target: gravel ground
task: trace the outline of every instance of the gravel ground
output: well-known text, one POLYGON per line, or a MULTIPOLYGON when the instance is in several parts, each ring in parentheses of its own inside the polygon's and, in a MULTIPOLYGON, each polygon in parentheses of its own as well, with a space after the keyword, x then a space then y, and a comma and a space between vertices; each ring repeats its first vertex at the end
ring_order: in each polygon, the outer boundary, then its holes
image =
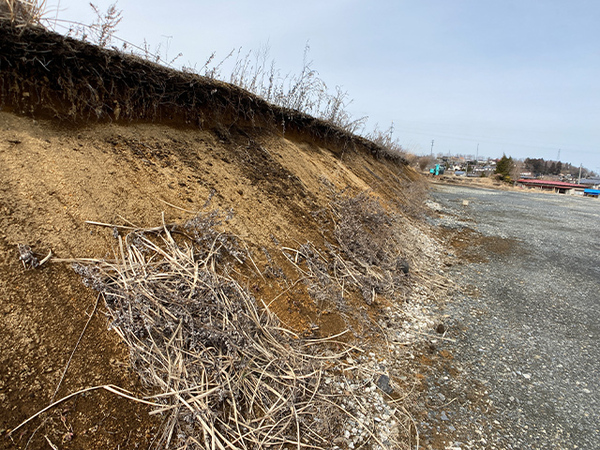
POLYGON ((471 262, 451 266, 446 274, 456 283, 453 299, 440 313, 445 315, 445 340, 436 343, 436 351, 447 358, 437 358, 438 367, 427 380, 426 408, 431 412, 419 425, 424 448, 499 449, 600 449, 600 326, 600 200, 530 192, 498 191, 449 186, 435 186, 430 206, 440 214, 434 221, 456 236, 472 237, 480 232, 471 249, 466 238, 466 249, 471 251, 471 262))

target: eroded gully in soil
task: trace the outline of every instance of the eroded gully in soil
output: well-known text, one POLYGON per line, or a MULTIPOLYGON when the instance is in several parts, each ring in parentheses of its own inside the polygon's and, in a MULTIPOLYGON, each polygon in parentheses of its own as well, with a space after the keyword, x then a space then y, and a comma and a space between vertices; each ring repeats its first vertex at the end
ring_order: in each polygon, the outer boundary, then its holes
POLYGON ((600 201, 595 199, 526 192, 508 192, 448 186, 435 186, 430 206, 440 215, 431 220, 451 234, 455 245, 447 250, 466 262, 449 267, 447 274, 456 284, 453 299, 439 312, 445 316, 445 338, 436 350, 447 358, 438 358, 438 370, 428 378, 425 405, 428 415, 420 423, 422 448, 474 449, 596 449, 600 440, 600 351, 598 346, 600 309, 600 201))

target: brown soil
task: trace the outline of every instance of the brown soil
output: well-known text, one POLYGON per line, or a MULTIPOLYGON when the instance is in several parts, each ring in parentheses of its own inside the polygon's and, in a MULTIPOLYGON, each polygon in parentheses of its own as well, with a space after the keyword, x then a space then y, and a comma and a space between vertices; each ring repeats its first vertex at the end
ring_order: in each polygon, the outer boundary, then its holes
POLYGON ((480 263, 487 262, 491 256, 493 258, 508 255, 519 245, 518 241, 508 238, 503 238, 492 236, 485 236, 480 233, 470 229, 466 228, 460 231, 446 232, 446 241, 454 250, 459 259, 464 262, 475 263, 480 263))
POLYGON ((445 184, 458 185, 467 187, 502 190, 514 190, 518 189, 509 184, 501 181, 493 177, 469 177, 450 175, 443 175, 438 177, 433 177, 432 182, 438 184, 445 184))
MULTIPOLYGON (((406 199, 417 176, 407 168, 373 158, 370 154, 328 147, 313 140, 292 139, 272 131, 253 128, 197 130, 153 124, 67 126, 53 121, 35 120, 0 111, 0 310, 3 331, 0 337, 0 429, 3 435, 55 399, 90 386, 116 384, 141 397, 143 389, 128 363, 128 351, 108 328, 101 301, 76 351, 58 392, 53 394, 96 302, 96 293, 85 287, 68 264, 48 262, 40 270, 25 270, 19 259, 17 244, 29 244, 41 259, 50 251, 59 258, 112 256, 116 245, 112 228, 85 224, 89 221, 145 227, 157 226, 164 222, 181 222, 194 216, 192 212, 216 208, 235 211, 226 228, 244 239, 261 271, 269 265, 280 268, 287 279, 297 279, 297 272, 281 255, 280 246, 295 247, 309 240, 319 248, 328 232, 314 213, 328 206, 332 187, 357 193, 368 191, 394 211, 408 211, 413 207, 406 199)), ((144 406, 103 391, 94 391, 67 401, 0 442, 4 448, 42 448, 47 448, 49 441, 63 449, 115 448, 148 448, 160 422, 144 406)), ((284 325, 301 333, 311 333, 316 324, 321 335, 332 335, 353 324, 358 331, 367 331, 351 313, 342 315, 333 308, 320 310, 300 282, 287 291, 283 279, 268 276, 265 282, 249 270, 242 281, 267 303, 275 299, 271 306, 284 325)), ((385 303, 384 299, 368 307, 358 294, 348 302, 373 317, 385 303)))

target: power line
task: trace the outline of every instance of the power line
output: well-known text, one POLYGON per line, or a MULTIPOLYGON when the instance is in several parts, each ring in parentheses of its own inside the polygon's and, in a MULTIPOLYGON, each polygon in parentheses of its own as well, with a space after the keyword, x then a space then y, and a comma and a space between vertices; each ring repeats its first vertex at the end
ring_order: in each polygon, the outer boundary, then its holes
MULTIPOLYGON (((403 133, 410 134, 414 134, 427 136, 427 135, 431 136, 433 134, 438 137, 442 137, 464 141, 488 143, 488 144, 503 145, 509 146, 529 148, 543 150, 552 150, 556 148, 555 146, 543 144, 531 144, 519 143, 483 138, 475 136, 469 136, 435 132, 416 131, 405 128, 401 128, 399 133, 400 137, 403 133)), ((591 154, 596 155, 598 150, 588 150, 576 149, 570 148, 572 149, 565 149, 569 152, 575 152, 585 154, 591 154)))

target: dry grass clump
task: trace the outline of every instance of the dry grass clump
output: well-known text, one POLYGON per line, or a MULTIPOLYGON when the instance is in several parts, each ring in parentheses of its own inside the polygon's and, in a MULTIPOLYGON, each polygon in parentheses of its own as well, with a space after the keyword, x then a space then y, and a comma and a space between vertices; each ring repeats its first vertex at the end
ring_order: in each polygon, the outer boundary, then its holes
POLYGON ((24 27, 32 25, 39 25, 42 18, 46 10, 46 0, 0 0, 0 19, 9 20, 14 24, 20 27, 24 27))
POLYGON ((331 208, 318 214, 324 226, 332 227, 333 242, 326 242, 326 251, 318 251, 312 243, 308 242, 296 249, 284 248, 284 255, 295 265, 307 282, 309 294, 321 305, 328 301, 335 301, 342 312, 347 308, 344 298, 347 291, 358 290, 367 304, 371 305, 378 295, 383 295, 392 300, 398 300, 406 283, 406 276, 409 270, 408 262, 404 259, 399 231, 399 224, 382 206, 379 200, 365 192, 352 196, 332 190, 331 208))
POLYGON ((103 295, 112 321, 111 326, 130 347, 133 366, 154 394, 146 399, 162 404, 152 413, 165 415, 164 429, 155 447, 223 449, 258 448, 328 448, 328 439, 339 434, 345 412, 337 405, 340 394, 334 394, 324 381, 324 364, 335 365, 350 349, 333 352, 327 348, 334 343, 331 339, 305 340, 282 328, 270 311, 228 274, 250 256, 239 250, 234 237, 217 230, 223 216, 217 213, 200 215, 183 226, 134 231, 123 238, 119 236, 119 251, 115 261, 95 260, 77 264, 76 269, 86 281, 103 295))
POLYGON ((377 155, 378 157, 393 161, 399 164, 407 164, 409 155, 400 143, 398 138, 394 138, 394 123, 392 122, 387 130, 383 131, 376 125, 372 132, 368 133, 365 137, 378 146, 380 150, 377 155))
MULTIPOLYGON (((331 92, 326 83, 322 80, 309 59, 309 48, 308 43, 305 47, 301 73, 295 75, 291 74, 284 75, 276 68, 274 59, 269 63, 269 47, 265 46, 257 51, 251 51, 242 57, 239 50, 231 74, 227 77, 221 74, 220 68, 227 59, 232 56, 233 52, 216 65, 210 66, 214 53, 201 70, 202 74, 211 78, 217 78, 241 87, 271 103, 286 109, 296 110, 323 120, 350 133, 355 133, 364 128, 368 117, 353 118, 347 109, 351 102, 348 98, 348 93, 337 85, 335 92, 331 92)), ((183 68, 188 71, 193 69, 183 68)))

